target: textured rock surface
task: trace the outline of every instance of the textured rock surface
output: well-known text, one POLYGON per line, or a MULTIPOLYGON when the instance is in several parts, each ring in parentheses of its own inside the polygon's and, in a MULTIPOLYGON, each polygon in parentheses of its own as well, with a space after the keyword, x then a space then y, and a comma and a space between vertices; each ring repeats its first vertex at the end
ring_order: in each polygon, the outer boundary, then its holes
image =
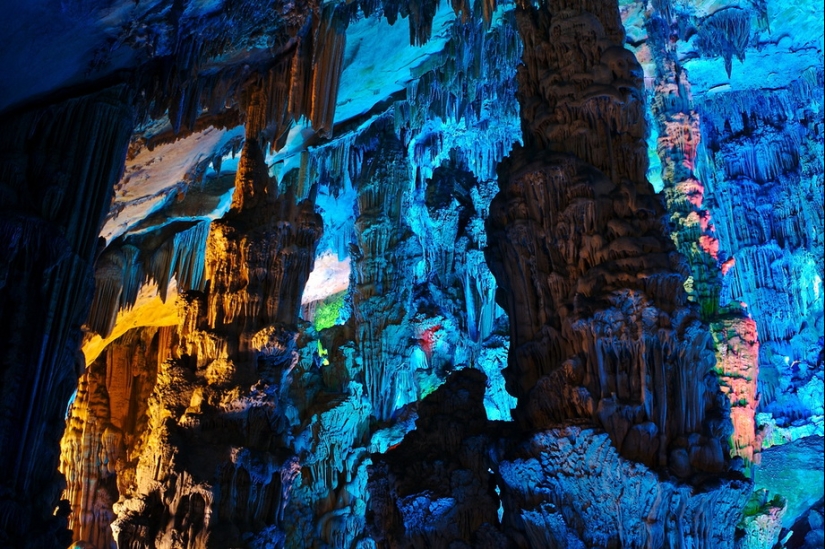
POLYGON ((411 267, 422 254, 421 246, 410 238, 409 229, 401 220, 402 201, 408 184, 410 168, 402 145, 385 122, 374 138, 377 145, 365 151, 357 182, 358 198, 355 226, 358 240, 358 256, 355 262, 353 277, 356 288, 353 298, 353 314, 358 325, 356 341, 362 361, 365 387, 374 415, 379 421, 386 421, 404 405, 418 400, 420 394, 415 377, 415 363, 405 360, 409 340, 415 336, 406 320, 414 282, 411 267))
POLYGON ((67 544, 66 509, 58 504, 61 481, 57 471, 59 441, 64 426, 65 408, 84 363, 78 352, 81 334, 80 327, 88 313, 92 288, 92 267, 97 251, 97 238, 113 187, 120 174, 134 120, 130 92, 122 86, 77 98, 40 110, 2 120, 2 156, 0 163, 0 316, 5 327, 0 335, 2 388, 0 417, 0 526, 4 542, 17 547, 47 547, 67 544))
POLYGON ((820 499, 818 503, 814 505, 793 524, 789 533, 790 537, 784 542, 785 547, 792 548, 813 549, 822 546, 825 541, 825 531, 823 520, 825 513, 823 510, 823 500, 820 499))
MULTIPOLYGON (((822 160, 821 110, 822 50, 822 6, 817 3, 788 3, 768 1, 748 6, 728 2, 684 4, 657 2, 652 17, 633 3, 624 3, 623 14, 640 58, 647 61, 646 75, 657 82, 653 110, 656 117, 662 174, 679 249, 688 256, 693 271, 690 288, 712 328, 717 346, 717 367, 730 400, 735 432, 732 442, 738 454, 750 461, 752 452, 813 435, 822 436, 821 402, 822 378, 822 262, 822 160)), ((799 509, 790 508, 782 521, 791 523, 799 509)), ((764 483, 771 497, 785 488, 764 483)), ((758 466, 749 470, 757 480, 761 475, 758 466)), ((761 545, 773 545, 762 535, 761 545)), ((781 540, 774 528, 773 542, 781 540)))
MULTIPOLYGON (((791 4, 770 1, 751 7, 722 3, 677 6, 662 2, 661 17, 656 25, 647 24, 644 49, 660 34, 659 42, 665 41, 683 88, 689 80, 693 98, 691 117, 701 134, 701 141, 692 143, 696 151, 695 175, 700 182, 705 214, 700 224, 708 251, 714 253, 724 272, 718 304, 711 300, 702 307, 740 308, 755 321, 760 340, 757 424, 765 447, 812 434, 822 435, 820 414, 821 324, 823 302, 821 252, 822 247, 821 192, 823 177, 821 157, 823 138, 819 105, 822 100, 819 83, 822 79, 821 60, 823 28, 819 23, 823 6, 806 2, 791 4), (764 73, 767 66, 780 67, 779 71, 764 73), (713 70, 724 63, 728 72, 713 70)), ((655 50, 647 56, 657 58, 655 50)))
POLYGON ((761 437, 756 436, 755 415, 758 404, 757 390, 759 345, 756 325, 739 302, 722 301, 721 296, 727 282, 722 278, 729 274, 735 263, 719 245, 712 215, 705 203, 705 186, 697 177, 697 155, 701 141, 700 117, 695 108, 687 75, 677 59, 675 42, 670 40, 670 30, 678 20, 669 9, 652 13, 646 25, 648 36, 647 44, 655 64, 655 93, 651 107, 656 126, 657 148, 661 166, 661 177, 666 198, 672 237, 679 252, 687 257, 691 270, 686 286, 689 300, 699 305, 703 320, 710 324, 717 356, 716 370, 720 377, 720 383, 729 400, 733 430, 731 451, 749 462, 758 461, 758 453, 761 449, 761 437))
MULTIPOLYGON (((241 211, 274 192, 315 198, 331 231, 322 240, 322 257, 337 255, 353 268, 350 288, 314 288, 315 301, 301 306, 307 322, 299 322, 297 339, 279 352, 294 359, 289 382, 266 398, 277 410, 281 454, 295 456, 290 497, 277 520, 262 528, 261 523, 233 518, 235 535, 227 532, 225 509, 207 526, 187 534, 187 544, 239 538, 248 546, 270 543, 299 547, 348 546, 364 536, 369 453, 397 443, 413 425, 416 401, 436 388, 452 369, 475 365, 500 379, 507 349, 506 329, 501 328, 502 311, 494 305, 495 283, 483 260, 484 222, 495 185, 489 178, 513 135, 506 123, 516 111, 512 73, 491 69, 502 58, 514 67, 519 47, 511 18, 487 31, 482 17, 451 30, 447 49, 433 69, 422 69, 407 96, 396 99, 394 116, 382 116, 326 145, 297 153, 300 162, 276 153, 271 181, 246 169, 264 160, 247 146, 238 162, 230 158, 238 141, 229 141, 217 153, 223 166, 199 170, 178 186, 182 196, 112 241, 98 270, 97 331, 114 330, 107 338, 88 337, 90 355, 146 318, 167 311, 177 292, 183 295, 182 324, 168 343, 174 364, 161 364, 149 411, 152 453, 174 453, 179 472, 165 478, 154 470, 155 457, 140 454, 150 465, 132 464, 114 474, 122 484, 114 528, 124 543, 170 543, 184 519, 164 519, 192 493, 200 492, 206 510, 216 508, 208 490, 220 492, 199 463, 224 459, 209 430, 225 425, 225 409, 256 379, 237 365, 261 353, 260 345, 276 350, 289 335, 267 329, 259 317, 297 310, 295 279, 305 276, 292 261, 281 272, 268 264, 266 247, 277 245, 264 238, 246 252, 238 237, 259 224, 258 214, 241 211), (226 205, 245 226, 213 221, 207 241, 200 232, 220 209, 227 170, 237 163, 242 194, 226 205), (460 134, 427 120, 435 114, 461 125, 460 134), (171 484, 174 478, 176 498, 159 501, 155 494, 171 484), (471 86, 475 99, 466 103, 457 99, 471 86), (247 283, 236 278, 245 271, 254 272, 247 283), (175 428, 157 423, 175 417, 175 428), (498 98, 507 111, 492 105, 491 98, 498 98), (272 289, 268 302, 257 294, 272 289), (190 426, 190 416, 206 418, 190 426)), ((485 407, 494 418, 509 417, 511 399, 500 384, 487 386, 485 407)), ((101 444, 92 418, 78 409, 78 429, 90 432, 89 445, 101 444)), ((78 460, 67 459, 66 473, 89 485, 95 482, 78 460)), ((65 496, 75 502, 77 516, 92 516, 94 501, 80 498, 77 489, 65 496)), ((235 447, 246 452, 256 441, 234 440, 235 447)), ((247 108, 254 112, 268 92, 247 108)), ((129 180, 146 176, 144 166, 129 180)))
POLYGON ((526 42, 524 60, 519 76, 525 143, 500 169, 500 194, 494 199, 488 224, 491 244, 487 258, 503 289, 501 304, 510 315, 512 350, 505 374, 510 392, 519 398, 518 418, 523 425, 538 429, 574 417, 596 421, 607 431, 623 456, 685 476, 692 470, 720 472, 726 469, 724 405, 713 370, 712 343, 695 307, 687 303, 683 283, 687 274, 684 259, 674 250, 662 219, 664 210, 645 177, 645 129, 640 69, 631 53, 622 48, 624 32, 615 10, 594 6, 591 11, 568 11, 552 3, 539 9, 516 12, 526 42))
POLYGON ((806 104, 807 84, 801 83, 761 99, 746 95, 736 96, 754 127, 733 129, 733 114, 709 100, 704 108, 716 115, 707 122, 708 148, 720 152, 710 156, 708 170, 715 188, 727 190, 719 193, 720 207, 733 211, 725 226, 717 226, 721 241, 726 244, 736 262, 730 291, 732 296, 746 303, 763 335, 762 367, 765 371, 760 380, 760 391, 765 398, 761 409, 789 421, 822 415, 818 398, 798 398, 793 393, 804 396, 803 386, 819 376, 822 366, 815 332, 822 321, 821 298, 816 296, 822 269, 816 262, 817 250, 822 249, 821 235, 802 228, 821 225, 822 210, 814 188, 822 185, 822 173, 813 158, 822 138, 815 127, 808 128, 795 121, 787 123, 773 119, 786 109, 775 107, 763 109, 757 106, 763 102, 788 102, 787 110, 795 110, 794 103, 806 104), (743 232, 737 218, 758 216, 742 211, 753 208, 757 211, 761 208, 768 216, 760 230, 743 232), (741 164, 741 174, 731 166, 750 150, 759 160, 756 164, 741 164), (754 152, 769 143, 796 151, 786 158, 778 148, 766 154, 754 152), (730 151, 722 161, 722 153, 731 143, 731 138, 738 143, 737 152, 730 151), (770 138, 768 129, 782 129, 770 138), (732 137, 737 130, 750 137, 732 137), (791 195, 807 198, 797 202, 791 195), (797 144, 787 143, 795 138, 802 142, 797 144), (780 155, 774 160, 764 154, 780 155))
POLYGON ((70 409, 66 430, 61 442, 60 469, 66 477, 67 486, 64 495, 71 507, 69 525, 76 540, 85 540, 97 547, 109 548, 115 545, 110 525, 115 520, 113 505, 126 485, 146 442, 145 431, 148 422, 149 398, 153 391, 159 364, 165 361, 174 327, 149 327, 130 331, 112 343, 88 368, 79 381, 77 392, 70 409))
POLYGON ((540 432, 528 439, 500 464, 505 529, 521 547, 733 547, 732 530, 738 520, 750 489, 747 481, 708 479, 708 486, 692 486, 665 480, 644 465, 622 458, 606 434, 582 426, 566 426, 540 432))
POLYGON ((663 219, 664 209, 647 180, 641 67, 626 49, 617 10, 595 2, 573 9, 559 1, 537 8, 517 8, 516 16, 525 41, 524 64, 518 71, 524 142, 499 169, 500 192, 491 204, 489 262, 502 288, 501 303, 510 316, 511 352, 505 375, 509 390, 519 399, 515 420, 536 433, 505 455, 500 465, 505 531, 522 547, 654 547, 685 544, 700 547, 733 547, 733 532, 752 485, 740 475, 727 472, 728 402, 719 389, 709 331, 700 321, 698 308, 688 302, 683 284, 688 274, 686 262, 675 250, 663 219))
POLYGON ((249 140, 244 147, 236 179, 232 208, 222 220, 213 222, 207 242, 205 277, 209 282, 204 292, 190 292, 181 298, 181 322, 170 344, 171 359, 161 363, 149 405, 145 442, 128 469, 118 474, 118 482, 122 484, 121 498, 114 508, 117 518, 111 526, 118 546, 143 547, 178 545, 183 547, 234 546, 242 543, 242 532, 274 541, 283 536, 283 511, 299 468, 286 408, 290 373, 298 359, 295 328, 302 290, 310 271, 322 224, 309 201, 297 205, 291 196, 274 196, 262 154, 256 142, 249 140))
POLYGON ((737 547, 744 548, 773 548, 777 543, 782 532, 782 520, 788 510, 787 503, 781 496, 775 496, 771 498, 767 490, 755 490, 744 510, 742 519, 739 525, 742 535, 737 540, 737 547))
POLYGON ((782 445, 772 447, 766 450, 764 463, 756 469, 755 476, 756 488, 769 490, 772 494, 780 494, 786 499, 788 509, 783 518, 782 525, 788 529, 798 517, 822 498, 825 476, 822 465, 822 457, 824 449, 822 437, 813 436, 804 438, 782 445))
POLYGON ((0 336, 16 365, 4 370, 0 455, 30 473, 2 485, 0 542, 13 547, 66 547, 66 516, 78 547, 126 547, 625 546, 800 547, 821 540, 821 507, 814 506, 822 435, 822 6, 815 1, 699 2, 553 2, 516 11, 509 2, 281 2, 277 0, 142 2, 117 1, 18 5, 0 25, 11 46, 0 51, 0 64, 14 77, 0 80, 0 106, 36 100, 39 117, 5 117, 0 176, 0 216, 13 235, 31 218, 44 227, 70 211, 88 228, 55 225, 35 239, 10 239, 10 260, 0 266, 0 314, 25 328, 0 336), (97 248, 93 242, 117 173, 106 180, 73 164, 82 155, 116 173, 123 163, 99 145, 125 148, 117 107, 109 120, 89 98, 66 103, 66 97, 123 83, 121 105, 135 97, 136 125, 97 248), (58 509, 57 434, 76 371, 80 379, 59 456, 67 488, 58 509), (72 274, 46 257, 82 233, 87 244, 72 274), (42 390, 25 445, 14 430, 30 383, 42 390), (41 378, 40 356, 57 357, 59 373, 41 378), (748 498, 739 457, 761 490, 748 498), (495 173, 501 158, 523 139, 502 169, 500 198, 495 173), (52 324, 45 347, 35 317, 52 324), (74 353, 85 316, 84 359, 74 353), (87 285, 95 256, 95 294, 87 285), (485 247, 502 288, 485 264, 485 247))
POLYGON ((489 451, 497 433, 488 422, 484 412, 483 399, 486 381, 484 374, 476 370, 464 369, 451 375, 445 383, 421 402, 416 427, 400 444, 385 454, 374 454, 369 477, 371 533, 378 547, 471 547, 484 548, 507 547, 509 542, 502 532, 497 513, 499 505, 492 469, 495 459, 489 451))

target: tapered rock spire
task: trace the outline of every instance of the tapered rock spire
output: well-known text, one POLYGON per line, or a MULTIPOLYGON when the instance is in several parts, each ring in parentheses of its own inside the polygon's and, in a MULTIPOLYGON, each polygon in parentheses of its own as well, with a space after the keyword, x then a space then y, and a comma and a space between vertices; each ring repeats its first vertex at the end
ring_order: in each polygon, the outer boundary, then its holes
POLYGON ((224 218, 213 223, 206 243, 205 292, 190 292, 181 299, 181 323, 170 342, 171 359, 161 364, 149 404, 145 444, 133 461, 122 465, 118 479, 135 479, 121 484, 120 501, 113 507, 117 517, 112 526, 118 545, 134 547, 164 546, 175 539, 188 549, 241 544, 241 534, 260 538, 262 543, 275 543, 284 536, 283 514, 298 467, 287 397, 291 370, 298 359, 295 327, 303 288, 312 266, 322 223, 310 200, 297 204, 291 195, 275 196, 267 174, 268 168, 256 140, 246 141, 237 173, 232 207, 224 218))

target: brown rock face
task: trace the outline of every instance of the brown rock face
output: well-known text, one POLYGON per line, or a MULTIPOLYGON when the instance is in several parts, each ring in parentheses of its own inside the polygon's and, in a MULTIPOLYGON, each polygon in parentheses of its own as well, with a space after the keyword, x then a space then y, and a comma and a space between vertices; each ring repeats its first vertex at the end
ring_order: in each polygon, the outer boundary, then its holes
POLYGON ((66 406, 84 362, 77 352, 81 336, 80 327, 87 315, 92 296, 92 266, 97 250, 97 237, 115 184, 121 172, 133 123, 130 93, 120 86, 90 95, 69 100, 51 107, 0 121, 0 261, 0 318, 4 319, 0 337, 0 533, 4 542, 13 548, 65 546, 69 544, 64 505, 57 509, 62 479, 57 471, 59 443, 66 406))
POLYGON ((684 260, 674 249, 663 222, 664 208, 645 178, 646 159, 641 70, 631 53, 622 48, 624 35, 615 7, 600 3, 573 9, 561 2, 549 2, 540 9, 518 9, 517 16, 525 42, 524 61, 519 77, 525 144, 500 169, 500 193, 492 203, 488 225, 491 240, 487 259, 503 290, 500 304, 510 313, 511 351, 506 377, 509 389, 519 400, 517 418, 525 428, 546 428, 554 423, 577 418, 592 420, 606 430, 623 457, 661 468, 674 461, 670 454, 687 455, 690 469, 719 472, 725 468, 720 408, 724 406, 713 371, 714 359, 712 341, 695 308, 688 305, 683 285, 688 273, 684 260))
POLYGON ((168 358, 160 349, 167 350, 174 327, 150 327, 132 330, 111 344, 107 348, 80 378, 76 397, 71 406, 66 431, 61 442, 60 470, 66 477, 67 486, 64 495, 71 507, 69 525, 76 540, 85 540, 96 547, 107 548, 115 546, 110 525, 116 517, 112 509, 121 492, 135 479, 130 478, 145 441, 144 434, 148 418, 148 400, 154 388, 159 364, 168 358))
MULTIPOLYGON (((537 9, 518 8, 517 23, 524 45, 522 61, 518 74, 518 96, 521 107, 522 126, 525 149, 532 152, 547 151, 569 153, 606 174, 615 185, 627 180, 637 185, 645 184, 646 158, 644 104, 642 93, 642 71, 633 54, 623 47, 625 32, 616 6, 610 3, 592 0, 581 2, 550 0, 537 9)), ((647 187, 640 194, 650 194, 647 187)))
POLYGON ((514 418, 530 433, 512 441, 499 463, 504 530, 518 547, 732 547, 730 536, 751 487, 738 476, 723 473, 729 468, 725 439, 730 430, 726 399, 719 389, 711 336, 683 288, 689 269, 669 237, 662 204, 645 178, 646 160, 641 71, 634 57, 622 47, 624 36, 615 3, 549 1, 539 8, 519 7, 516 14, 525 44, 523 65, 518 74, 525 144, 499 168, 500 191, 490 208, 488 262, 501 288, 498 301, 510 315, 511 343, 508 368, 504 372, 509 391, 519 399, 514 418))
POLYGON ((292 369, 298 359, 295 326, 303 287, 312 267, 316 243, 321 233, 321 222, 309 200, 297 205, 291 196, 276 197, 270 187, 264 158, 255 140, 247 140, 239 167, 232 210, 221 220, 213 223, 207 242, 206 263, 207 290, 189 293, 180 300, 181 323, 171 342, 171 359, 160 365, 150 402, 145 444, 122 478, 129 479, 114 509, 118 519, 111 525, 118 546, 139 547, 174 546, 190 548, 238 546, 261 534, 271 541, 281 537, 283 514, 293 481, 301 468, 294 452, 286 399, 292 369))

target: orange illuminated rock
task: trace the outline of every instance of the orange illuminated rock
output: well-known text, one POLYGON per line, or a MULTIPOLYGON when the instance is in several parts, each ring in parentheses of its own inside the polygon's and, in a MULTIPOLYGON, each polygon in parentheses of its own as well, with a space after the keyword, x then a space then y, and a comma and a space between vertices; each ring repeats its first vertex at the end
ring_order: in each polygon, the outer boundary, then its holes
POLYGON ((291 195, 275 196, 267 174, 267 165, 255 140, 246 141, 237 175, 232 210, 222 219, 213 223, 206 244, 205 292, 190 291, 179 299, 180 324, 165 344, 168 359, 158 366, 156 383, 148 404, 145 444, 117 479, 123 489, 113 511, 118 515, 111 528, 119 544, 167 546, 175 544, 192 549, 210 546, 232 546, 241 543, 241 532, 259 532, 263 527, 283 531, 283 513, 295 475, 293 432, 282 395, 289 389, 291 370, 298 359, 295 328, 303 288, 312 267, 316 243, 321 233, 321 220, 308 200, 297 205, 291 195))

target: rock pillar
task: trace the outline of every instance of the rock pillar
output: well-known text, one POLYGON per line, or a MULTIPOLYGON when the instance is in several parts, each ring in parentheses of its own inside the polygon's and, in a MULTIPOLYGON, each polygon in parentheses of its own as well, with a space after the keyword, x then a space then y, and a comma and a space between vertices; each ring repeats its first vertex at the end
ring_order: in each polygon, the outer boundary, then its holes
POLYGON ((180 546, 185 548, 260 546, 284 542, 284 511, 301 464, 295 449, 297 415, 288 398, 292 370, 299 358, 296 342, 298 313, 303 289, 311 270, 322 223, 310 199, 297 203, 291 194, 276 196, 275 185, 270 181, 264 156, 254 136, 247 135, 235 181, 235 192, 229 213, 211 226, 207 242, 205 276, 208 281, 205 292, 189 292, 179 301, 181 322, 171 343, 171 359, 160 365, 153 394, 149 400, 146 443, 130 474, 119 476, 123 491, 114 509, 118 517, 111 526, 120 547, 180 546))
POLYGON ((696 306, 688 301, 684 285, 690 270, 670 238, 663 205, 646 178, 647 159, 642 72, 634 56, 623 47, 625 35, 615 2, 548 0, 539 7, 518 6, 516 16, 525 47, 518 77, 524 143, 499 167, 500 192, 490 207, 488 261, 500 287, 499 302, 510 316, 511 346, 506 377, 508 390, 519 399, 514 419, 529 433, 505 452, 500 467, 504 530, 521 547, 660 547, 665 546, 732 547, 734 530, 751 485, 729 469, 728 437, 731 432, 727 400, 718 387, 712 338, 696 306), (712 478, 716 487, 700 486, 712 478))

